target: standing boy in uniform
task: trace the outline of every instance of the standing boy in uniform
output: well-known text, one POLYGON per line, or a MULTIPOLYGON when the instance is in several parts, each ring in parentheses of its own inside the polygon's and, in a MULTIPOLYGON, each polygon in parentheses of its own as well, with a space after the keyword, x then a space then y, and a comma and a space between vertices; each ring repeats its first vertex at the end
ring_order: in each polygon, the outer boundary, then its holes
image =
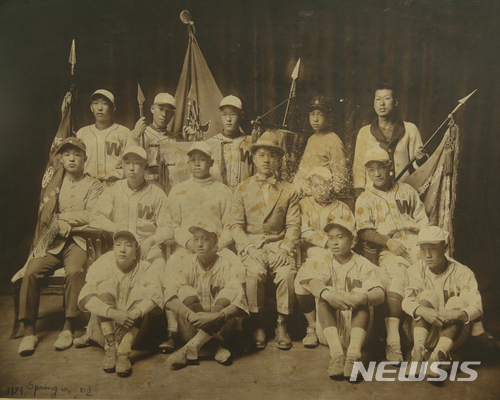
POLYGON ((328 375, 333 379, 350 379, 355 361, 359 361, 361 354, 361 349, 365 339, 370 318, 369 306, 375 306, 381 304, 384 300, 384 292, 382 286, 377 277, 376 266, 363 257, 351 251, 356 243, 356 229, 353 214, 349 213, 333 218, 331 222, 323 228, 328 238, 327 246, 329 251, 326 262, 319 263, 310 258, 301 269, 300 285, 318 300, 318 316, 323 335, 322 343, 329 345, 331 358, 328 368, 328 375), (347 357, 344 356, 343 348, 347 349, 347 357))
MULTIPOLYGON (((353 167, 353 173, 354 187, 358 196, 365 188, 367 184, 366 172, 364 165, 366 154, 373 147, 380 147, 387 151, 392 164, 391 168, 395 178, 415 155, 416 161, 413 166, 414 170, 426 161, 426 153, 422 146, 421 136, 416 126, 399 118, 397 114, 398 98, 392 87, 381 85, 376 89, 374 99, 374 108, 378 117, 371 125, 367 125, 361 128, 357 136, 353 167)), ((412 170, 410 169, 402 178, 408 177, 412 170)))
POLYGON ((238 97, 230 95, 222 99, 219 107, 222 123, 224 127, 223 132, 218 134, 207 140, 210 145, 216 143, 222 146, 223 158, 224 165, 223 176, 225 176, 227 184, 231 189, 234 192, 239 184, 248 178, 253 175, 253 168, 252 157, 250 149, 251 141, 251 136, 245 134, 241 128, 241 121, 243 118, 242 102, 238 97))
POLYGON ((103 183, 110 185, 118 180, 123 178, 123 172, 121 168, 122 155, 131 138, 131 133, 129 129, 113 122, 113 115, 116 109, 114 97, 112 93, 104 89, 99 89, 92 94, 90 108, 94 115, 95 119, 95 124, 81 128, 75 135, 85 143, 87 150, 87 160, 85 164, 85 172, 98 179, 103 183))
POLYGON ((426 214, 424 205, 415 189, 408 184, 394 182, 394 173, 392 169, 392 163, 387 152, 381 148, 374 147, 365 154, 365 167, 368 175, 373 184, 367 186, 366 190, 358 198, 356 202, 356 220, 360 238, 375 245, 380 249, 379 264, 382 282, 386 291, 387 297, 385 306, 387 337, 386 357, 388 361, 399 362, 403 361, 400 342, 399 327, 402 316, 401 302, 403 298, 407 268, 414 264, 420 256, 417 246, 417 235, 420 230, 428 225, 428 218, 426 214))
POLYGON ((59 234, 49 247, 45 256, 31 260, 23 277, 20 294, 20 311, 19 318, 24 324, 24 336, 19 347, 19 354, 24 355, 31 355, 34 351, 39 339, 35 336, 35 324, 37 319, 40 297, 40 287, 42 279, 63 265, 65 269, 65 308, 66 320, 63 330, 54 345, 57 350, 64 350, 72 346, 76 318, 80 313, 77 304, 78 295, 85 282, 85 267, 87 259, 85 238, 72 229, 89 224, 91 212, 103 190, 101 183, 96 179, 84 173, 84 165, 87 158, 85 144, 78 138, 71 137, 64 140, 58 149, 65 172, 61 188, 58 197, 59 213, 57 219, 59 227, 59 234))
POLYGON ((246 270, 246 286, 249 309, 257 327, 253 337, 256 349, 266 348, 266 343, 263 314, 265 293, 265 284, 268 274, 272 275, 277 288, 276 295, 278 318, 276 330, 276 344, 278 348, 286 350, 291 348, 292 343, 287 331, 286 321, 293 312, 295 298, 294 287, 294 280, 296 272, 294 253, 294 249, 300 234, 300 219, 299 198, 292 185, 288 182, 277 180, 283 150, 272 132, 265 132, 256 143, 251 146, 256 174, 239 185, 234 195, 233 206, 233 223, 231 229, 233 238, 246 270))

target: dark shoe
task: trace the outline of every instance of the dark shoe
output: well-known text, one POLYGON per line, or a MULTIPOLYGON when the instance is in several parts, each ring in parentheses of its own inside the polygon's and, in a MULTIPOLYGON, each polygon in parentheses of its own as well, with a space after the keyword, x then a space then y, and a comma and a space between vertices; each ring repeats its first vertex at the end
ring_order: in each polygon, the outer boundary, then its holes
POLYGON ((173 353, 178 346, 179 340, 178 332, 170 331, 168 333, 168 340, 164 342, 159 345, 159 351, 164 354, 168 354, 173 353))
POLYGON ((132 371, 132 367, 129 355, 130 354, 119 354, 116 358, 116 367, 115 367, 117 375, 121 377, 127 377, 131 375, 132 371))
POLYGON ((472 347, 476 350, 482 352, 486 354, 499 353, 500 351, 500 342, 495 339, 491 334, 487 332, 483 332, 483 333, 477 336, 471 336, 470 339, 472 347))
POLYGON ((115 372, 116 363, 116 359, 117 349, 115 344, 110 345, 106 344, 105 347, 105 354, 103 359, 101 363, 102 368, 106 373, 110 373, 115 372))
POLYGON ((276 345, 279 349, 284 350, 289 350, 292 346, 292 342, 288 334, 287 330, 286 323, 282 321, 278 321, 277 326, 275 330, 275 337, 276 345))
MULTIPOLYGON (((431 368, 432 364, 436 362, 451 361, 451 359, 450 355, 442 350, 435 350, 431 355, 429 358, 427 366, 427 371, 426 376, 430 378, 438 378, 440 377, 440 373, 435 372, 431 370, 431 368)), ((442 365, 444 364, 439 365, 439 368, 443 370, 449 370, 451 367, 451 363, 446 364, 448 365, 442 365)))
POLYGON ((345 357, 342 353, 341 355, 335 356, 331 358, 327 371, 330 378, 336 380, 343 380, 344 376, 345 357))
POLYGON ((262 328, 257 328, 253 336, 254 341, 254 345, 256 349, 261 350, 265 349, 267 345, 266 338, 265 330, 262 328))

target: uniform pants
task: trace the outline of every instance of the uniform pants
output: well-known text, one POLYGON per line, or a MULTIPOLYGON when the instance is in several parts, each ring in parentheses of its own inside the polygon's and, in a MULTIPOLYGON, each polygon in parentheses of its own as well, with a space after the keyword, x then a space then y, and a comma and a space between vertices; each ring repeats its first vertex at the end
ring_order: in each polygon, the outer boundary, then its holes
MULTIPOLYGON (((295 260, 293 256, 289 256, 286 264, 278 268, 271 268, 268 262, 263 265, 248 255, 243 257, 242 261, 246 271, 246 287, 249 310, 252 313, 258 313, 263 311, 265 296, 265 285, 268 275, 273 276, 273 281, 277 287, 276 294, 277 311, 281 314, 288 315, 292 314, 295 300, 294 282, 296 274, 295 260)), ((275 253, 265 244, 263 250, 267 253, 268 257, 275 253)))
POLYGON ((65 289, 64 296, 66 317, 77 317, 81 312, 77 304, 78 297, 81 290, 85 283, 85 266, 87 258, 86 252, 82 249, 72 240, 68 240, 66 244, 59 254, 55 255, 48 253, 43 257, 37 258, 30 261, 28 265, 24 276, 22 282, 20 294, 20 309, 19 320, 37 321, 40 297, 40 288, 42 279, 50 275, 62 266, 65 268, 65 289))

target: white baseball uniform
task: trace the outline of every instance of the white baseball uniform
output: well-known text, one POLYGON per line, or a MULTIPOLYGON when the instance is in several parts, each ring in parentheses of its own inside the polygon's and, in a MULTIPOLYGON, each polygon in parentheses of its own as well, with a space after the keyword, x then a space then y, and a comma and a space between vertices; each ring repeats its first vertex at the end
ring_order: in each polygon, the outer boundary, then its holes
POLYGON ((423 204, 414 188, 404 183, 393 183, 388 192, 375 189, 373 185, 369 185, 356 201, 356 209, 355 213, 358 231, 372 229, 390 239, 394 239, 405 246, 409 255, 408 259, 396 255, 384 247, 380 253, 379 264, 386 272, 386 277, 380 276, 387 290, 403 295, 406 269, 420 258, 419 249, 417 245, 417 235, 421 228, 428 225, 428 218, 423 204))
POLYGON ((86 154, 88 158, 85 164, 85 172, 92 176, 102 181, 111 178, 123 179, 122 160, 122 156, 123 152, 128 145, 134 143, 130 141, 131 139, 131 133, 129 129, 121 125, 115 123, 105 130, 99 130, 95 125, 91 125, 81 128, 75 135, 85 143, 86 149, 86 154))

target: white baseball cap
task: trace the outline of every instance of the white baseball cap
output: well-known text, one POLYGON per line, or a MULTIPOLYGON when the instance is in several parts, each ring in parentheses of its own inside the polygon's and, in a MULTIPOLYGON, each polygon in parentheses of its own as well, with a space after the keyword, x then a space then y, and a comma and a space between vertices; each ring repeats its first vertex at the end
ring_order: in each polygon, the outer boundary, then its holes
POLYGON ((337 225, 342 227, 348 230, 355 237, 357 233, 355 220, 354 216, 352 212, 348 211, 339 216, 331 215, 328 220, 327 224, 324 228, 324 233, 328 233, 330 229, 337 225))
POLYGON ((438 226, 427 226, 419 231, 417 245, 428 243, 434 244, 435 243, 446 242, 447 238, 449 234, 438 226))
POLYGON ((111 101, 114 105, 115 101, 115 99, 113 94, 107 90, 103 89, 97 89, 90 97, 91 102, 93 99, 99 95, 104 97, 111 101))
POLYGON ((135 154, 139 156, 143 159, 147 161, 147 154, 145 149, 139 146, 133 145, 135 146, 130 146, 126 148, 123 154, 122 159, 123 159, 129 154, 135 154))
POLYGON ((195 142, 191 145, 187 154, 188 155, 195 151, 200 151, 209 156, 210 157, 212 157, 212 150, 210 146, 210 145, 205 142, 201 141, 202 142, 195 142))
POLYGON ((390 161, 390 158, 387 152, 379 146, 377 145, 368 150, 365 154, 365 160, 364 165, 365 165, 372 161, 376 161, 385 162, 390 161))
POLYGON ((113 239, 114 243, 119 237, 125 236, 132 239, 138 244, 138 241, 136 235, 128 230, 124 229, 118 229, 113 235, 113 239))
POLYGON ((230 95, 223 98, 220 103, 219 109, 225 106, 231 106, 236 108, 242 110, 242 104, 241 100, 237 97, 233 95, 230 95))
POLYGON ((154 104, 162 105, 164 104, 168 104, 174 107, 175 110, 176 106, 176 101, 174 97, 168 93, 160 93, 158 94, 157 94, 154 100, 154 104))
POLYGON ((193 234, 198 230, 202 230, 208 233, 213 233, 217 235, 218 238, 220 235, 220 230, 218 226, 212 221, 208 220, 210 221, 199 222, 189 228, 188 231, 193 234))

